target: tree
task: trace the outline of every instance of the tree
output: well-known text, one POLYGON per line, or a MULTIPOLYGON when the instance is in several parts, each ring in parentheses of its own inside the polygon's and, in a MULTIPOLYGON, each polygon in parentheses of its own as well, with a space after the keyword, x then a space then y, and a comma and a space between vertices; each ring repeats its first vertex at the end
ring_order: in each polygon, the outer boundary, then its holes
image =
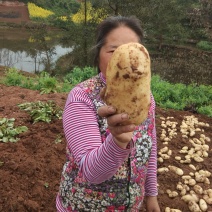
MULTIPOLYGON (((185 37, 186 33, 185 27, 183 26, 182 21, 185 18, 186 14, 185 8, 181 5, 175 0, 153 0, 148 2, 147 8, 150 9, 151 7, 151 12, 149 12, 147 18, 147 22, 144 27, 146 28, 147 33, 152 35, 158 42, 158 47, 160 50, 165 39, 167 39, 172 40, 177 38, 178 39, 185 37)), ((145 19, 142 14, 141 18, 145 19)))
POLYGON ((159 50, 160 50, 164 41, 172 41, 177 39, 179 41, 189 36, 189 27, 188 11, 194 4, 198 4, 199 0, 186 0, 188 1, 180 0, 148 0, 150 1, 142 0, 124 0, 126 1, 118 0, 105 0, 101 3, 105 5, 103 6, 108 9, 108 14, 115 15, 120 15, 129 16, 134 15, 140 19, 142 23, 145 34, 148 40, 151 40, 151 42, 157 41, 159 50))
POLYGON ((211 0, 200 0, 191 6, 189 13, 190 17, 190 21, 193 26, 204 27, 207 29, 211 27, 212 25, 212 4, 211 0))
MULTIPOLYGON (((44 25, 40 24, 42 25, 37 25, 37 26, 31 29, 31 35, 32 39, 36 45, 35 49, 31 49, 30 53, 31 53, 35 60, 36 63, 37 55, 40 55, 42 59, 42 61, 41 61, 44 65, 47 72, 52 75, 53 73, 53 67, 52 56, 57 53, 55 53, 55 47, 51 47, 48 43, 46 39, 47 35, 47 29, 46 25, 44 25), (44 55, 44 57, 41 56, 44 55)), ((36 72, 36 68, 35 66, 35 70, 36 72)))
POLYGON ((73 22, 78 23, 82 23, 82 24, 86 22, 88 23, 92 23, 96 24, 102 21, 107 15, 107 11, 103 8, 96 7, 96 8, 91 5, 93 4, 89 1, 85 1, 85 2, 80 4, 80 7, 77 13, 72 16, 72 18, 73 22))
POLYGON ((75 29, 74 33, 76 34, 77 32, 77 43, 79 44, 75 49, 74 51, 79 55, 81 55, 81 65, 85 65, 84 66, 89 64, 88 51, 93 43, 93 39, 95 30, 97 23, 101 22, 106 16, 107 15, 106 11, 102 8, 98 7, 94 8, 91 2, 86 0, 80 4, 80 7, 77 13, 72 16, 72 21, 73 21, 75 25, 75 29))

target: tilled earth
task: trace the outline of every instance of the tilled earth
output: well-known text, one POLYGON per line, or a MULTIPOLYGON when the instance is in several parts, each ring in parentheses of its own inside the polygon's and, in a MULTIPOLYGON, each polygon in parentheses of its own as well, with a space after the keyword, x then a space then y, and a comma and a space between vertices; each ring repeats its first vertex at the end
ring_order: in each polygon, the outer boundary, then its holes
MULTIPOLYGON (((68 93, 42 95, 38 92, 14 86, 10 87, 0 84, 0 117, 15 118, 15 126, 27 126, 29 130, 19 135, 20 140, 16 143, 0 143, 0 211, 5 212, 34 212, 42 211, 47 212, 56 211, 55 204, 55 199, 59 184, 62 167, 65 160, 65 142, 62 125, 62 120, 55 120, 50 123, 40 122, 33 124, 29 114, 18 108, 17 104, 28 102, 45 101, 52 100, 63 109, 66 99, 68 93)), ((182 200, 181 191, 176 189, 180 181, 184 187, 186 184, 188 189, 187 194, 194 189, 194 185, 190 186, 183 176, 178 175, 169 168, 170 165, 183 169, 184 175, 190 175, 193 180, 196 177, 191 175, 197 173, 201 170, 212 172, 212 141, 212 132, 211 127, 212 123, 212 119, 202 115, 195 114, 185 111, 165 110, 157 107, 156 112, 156 123, 158 142, 158 157, 160 162, 158 162, 158 168, 168 168, 168 172, 158 173, 158 183, 159 193, 158 198, 161 209, 164 212, 166 207, 178 209, 184 212, 189 212, 188 204, 182 200), (209 147, 204 146, 205 152, 198 152, 205 155, 203 162, 196 162, 192 157, 190 163, 182 163, 174 157, 181 157, 181 160, 185 160, 188 155, 187 151, 194 149, 194 144, 188 141, 191 139, 203 143, 209 147), (187 125, 192 129, 195 134, 186 138, 185 133, 191 133, 185 129, 181 133, 182 127, 182 123, 187 121, 187 125), (173 191, 177 191, 178 196, 170 198, 167 193, 167 189, 173 191), (195 165, 196 170, 192 169, 189 164, 195 165), (164 140, 168 140, 166 144, 164 140), (161 158, 164 158, 162 163, 161 158), (182 147, 184 152, 182 154, 182 147)), ((0 22, 24 23, 30 21, 27 7, 19 1, 0 3, 0 22)), ((204 182, 196 182, 196 184, 201 186, 205 192, 212 187, 212 176, 205 177, 204 182)), ((208 212, 212 211, 212 205, 208 205, 208 212)), ((203 198, 203 194, 199 194, 197 198, 203 198)), ((192 156, 198 153, 195 151, 192 156)), ((203 149, 203 145, 199 148, 203 149)))
MULTIPOLYGON (((26 102, 46 101, 51 100, 63 109, 68 93, 57 94, 47 94, 41 95, 39 91, 35 91, 14 86, 7 86, 0 84, 0 117, 15 118, 15 126, 28 126, 28 131, 19 135, 20 140, 15 143, 0 143, 0 211, 6 212, 13 211, 19 212, 32 211, 56 211, 55 204, 55 199, 59 184, 62 167, 65 160, 65 142, 62 125, 62 120, 54 120, 49 123, 39 122, 33 124, 29 114, 24 111, 19 109, 18 104, 26 102)), ((212 172, 212 145, 210 140, 212 137, 212 132, 211 127, 212 123, 212 119, 205 116, 183 111, 167 110, 157 107, 156 114, 156 123, 158 142, 158 158, 162 156, 164 158, 163 162, 158 162, 158 168, 165 167, 172 165, 180 168, 184 171, 184 175, 189 175, 190 172, 195 173, 202 169, 212 172), (199 140, 204 140, 205 144, 209 146, 207 150, 208 157, 204 157, 204 162, 197 162, 192 158, 190 163, 196 167, 196 171, 189 167, 190 164, 182 163, 174 157, 179 156, 184 160, 186 154, 178 152, 186 145, 190 150, 192 146, 188 139, 195 138, 199 140), (195 129, 199 128, 192 137, 184 138, 180 130, 183 120, 186 121, 187 119, 196 120, 195 129), (162 155, 159 153, 164 146, 168 148, 162 155), (166 144, 162 135, 165 129, 166 135, 165 141, 169 138, 166 144), (170 137, 171 131, 176 133, 173 138, 170 137), (199 122, 206 123, 205 127, 199 122), (166 127, 163 123, 167 123, 166 127)), ((162 212, 167 207, 178 209, 184 212, 189 212, 188 204, 181 200, 180 191, 175 188, 179 182, 186 183, 181 176, 170 170, 164 173, 158 173, 158 184, 159 192, 158 199, 162 212), (167 189, 178 192, 178 196, 173 198, 168 197, 167 189)), ((205 190, 212 188, 211 184, 207 184, 203 182, 195 182, 205 190)), ((212 211, 212 205, 208 205, 208 211, 212 211)), ((208 176, 208 181, 212 182, 212 176, 208 176)), ((190 190, 193 190, 193 186, 189 186, 190 190)), ((200 199, 204 195, 198 195, 200 199)))
POLYGON ((0 22, 21 24, 26 23, 30 21, 29 14, 27 6, 23 3, 18 1, 0 1, 0 22))

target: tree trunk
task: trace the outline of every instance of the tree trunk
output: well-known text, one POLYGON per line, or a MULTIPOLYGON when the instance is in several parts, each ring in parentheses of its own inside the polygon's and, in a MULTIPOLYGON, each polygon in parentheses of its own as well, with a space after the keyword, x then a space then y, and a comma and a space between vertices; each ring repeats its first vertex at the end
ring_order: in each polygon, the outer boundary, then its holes
POLYGON ((161 50, 162 49, 163 39, 163 35, 160 35, 159 38, 159 42, 158 49, 161 50))

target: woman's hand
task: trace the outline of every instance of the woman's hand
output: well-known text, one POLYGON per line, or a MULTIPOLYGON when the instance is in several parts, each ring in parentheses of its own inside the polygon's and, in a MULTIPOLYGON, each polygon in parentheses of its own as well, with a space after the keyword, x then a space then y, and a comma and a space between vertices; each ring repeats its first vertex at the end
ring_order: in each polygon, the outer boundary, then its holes
POLYGON ((108 128, 113 136, 114 140, 118 146, 123 147, 121 148, 126 148, 128 144, 131 140, 133 135, 133 131, 135 130, 135 126, 133 125, 122 125, 123 122, 128 119, 128 115, 126 114, 115 114, 116 112, 115 108, 114 108, 110 106, 103 106, 98 109, 98 115, 102 117, 106 117, 107 118, 108 128))
POLYGON ((158 203, 157 198, 156 196, 147 196, 147 202, 146 200, 147 206, 147 212, 160 212, 160 208, 158 203))

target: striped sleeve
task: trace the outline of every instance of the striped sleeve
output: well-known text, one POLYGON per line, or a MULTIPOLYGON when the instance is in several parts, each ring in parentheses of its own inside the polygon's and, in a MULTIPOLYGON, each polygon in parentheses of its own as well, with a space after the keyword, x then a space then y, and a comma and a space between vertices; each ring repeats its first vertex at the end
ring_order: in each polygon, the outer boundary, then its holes
POLYGON ((57 212, 67 212, 68 210, 63 207, 61 202, 62 202, 60 198, 59 194, 57 194, 56 199, 56 206, 57 212))
POLYGON ((68 147, 71 152, 72 152, 76 162, 81 170, 83 175, 88 182, 96 184, 103 182, 110 178, 114 175, 118 168, 128 156, 131 150, 132 149, 123 149, 118 146, 114 141, 110 133, 106 140, 102 145, 101 137, 97 120, 95 112, 92 101, 88 97, 86 93, 80 88, 76 87, 70 93, 67 100, 64 111, 63 116, 63 125, 68 147))
POLYGON ((151 96, 152 100, 151 100, 153 105, 154 123, 153 132, 152 138, 153 136, 153 141, 151 155, 149 161, 147 174, 146 178, 145 189, 145 195, 148 196, 156 196, 158 195, 157 182, 157 139, 156 134, 155 117, 155 102, 153 96, 151 96))

